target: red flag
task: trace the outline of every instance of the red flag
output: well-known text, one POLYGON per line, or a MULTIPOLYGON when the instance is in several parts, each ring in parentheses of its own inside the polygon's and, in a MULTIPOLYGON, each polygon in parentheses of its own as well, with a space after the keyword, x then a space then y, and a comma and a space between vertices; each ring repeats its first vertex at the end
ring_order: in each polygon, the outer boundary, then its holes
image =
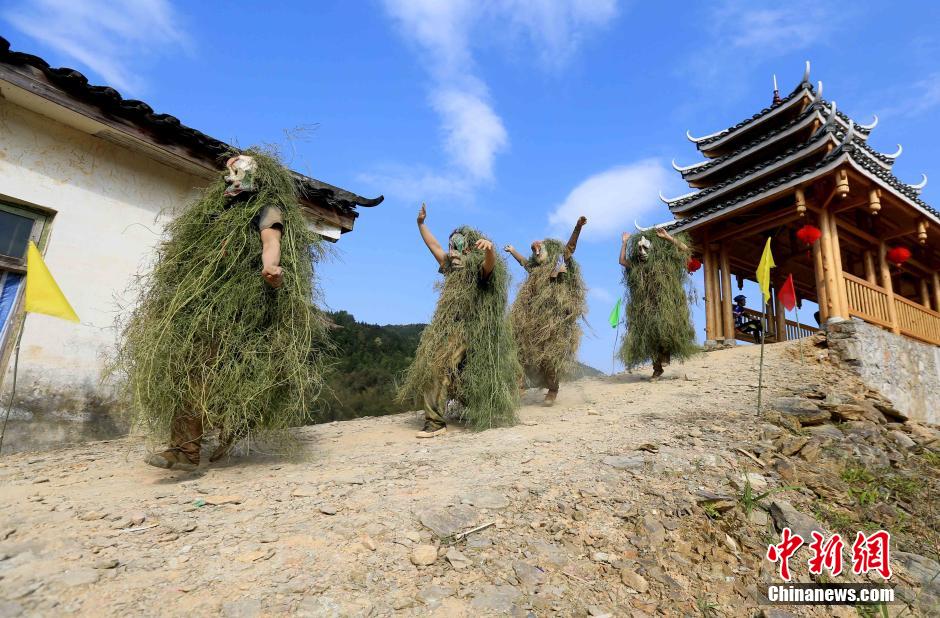
POLYGON ((796 295, 792 275, 790 274, 783 285, 778 292, 778 298, 780 301, 788 311, 792 311, 796 305, 796 295))

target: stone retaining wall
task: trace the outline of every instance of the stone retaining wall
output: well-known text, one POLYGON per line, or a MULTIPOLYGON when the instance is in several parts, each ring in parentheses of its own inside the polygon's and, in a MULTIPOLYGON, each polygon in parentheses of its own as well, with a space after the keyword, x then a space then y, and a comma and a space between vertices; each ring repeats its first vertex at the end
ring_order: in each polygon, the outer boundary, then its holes
POLYGON ((826 324, 826 329, 831 359, 838 364, 855 372, 872 388, 876 389, 892 401, 893 405, 912 419, 940 425, 940 347, 916 341, 856 319, 826 324))

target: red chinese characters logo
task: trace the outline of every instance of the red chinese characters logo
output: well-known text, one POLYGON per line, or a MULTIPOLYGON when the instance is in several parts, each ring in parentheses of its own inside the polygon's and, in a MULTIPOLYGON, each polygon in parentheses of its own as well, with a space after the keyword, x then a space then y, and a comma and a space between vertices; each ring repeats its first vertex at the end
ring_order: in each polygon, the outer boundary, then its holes
MULTIPOLYGON (((867 536, 859 531, 852 547, 852 572, 857 575, 862 575, 872 571, 879 573, 884 579, 889 579, 892 574, 890 563, 890 534, 885 531, 877 531, 867 536)), ((810 574, 821 575, 824 569, 829 571, 833 577, 840 575, 843 569, 843 551, 845 543, 839 534, 834 534, 828 540, 821 532, 812 531, 813 540, 808 546, 812 554, 808 562, 810 574)), ((781 578, 788 582, 791 578, 789 561, 806 542, 799 534, 795 534, 788 528, 784 528, 781 534, 781 543, 768 546, 766 557, 771 561, 779 564, 779 573, 781 578)))
POLYGON ((801 536, 792 534, 790 528, 784 528, 781 537, 781 543, 776 545, 769 545, 767 553, 767 559, 771 561, 780 563, 779 569, 780 577, 786 581, 790 580, 789 560, 804 543, 804 541, 801 536))
POLYGON ((866 537, 863 532, 858 532, 852 551, 853 573, 857 575, 864 574, 873 570, 877 572, 885 579, 889 579, 892 575, 889 552, 890 542, 890 534, 885 531, 878 531, 866 537))
POLYGON ((844 546, 844 542, 839 534, 833 535, 828 541, 824 543, 825 537, 818 532, 812 531, 814 542, 809 545, 813 555, 808 562, 810 574, 821 575, 824 567, 830 572, 832 576, 837 576, 842 572, 843 566, 842 550, 844 546))

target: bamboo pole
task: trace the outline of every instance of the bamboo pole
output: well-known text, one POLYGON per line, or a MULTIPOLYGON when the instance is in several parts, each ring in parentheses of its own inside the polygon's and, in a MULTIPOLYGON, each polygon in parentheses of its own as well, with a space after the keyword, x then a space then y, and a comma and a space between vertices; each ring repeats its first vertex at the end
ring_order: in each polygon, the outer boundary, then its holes
POLYGON ((873 285, 877 285, 874 262, 873 252, 867 249, 864 253, 864 267, 866 280, 873 285))
POLYGON ((820 326, 824 325, 829 316, 828 295, 827 295, 825 275, 821 246, 821 241, 818 241, 812 245, 812 252, 814 267, 815 280, 817 295, 817 303, 819 307, 819 318, 820 326))
POLYGON ((890 268, 886 258, 887 244, 882 240, 879 244, 879 259, 881 274, 882 284, 887 296, 888 313, 892 331, 897 334, 900 332, 899 327, 893 289, 893 284, 891 279, 890 268))
POLYGON ((715 325, 714 298, 712 294, 712 273, 713 257, 711 252, 707 243, 705 243, 703 255, 705 263, 704 274, 705 302, 706 324, 706 340, 715 341, 715 325))
POLYGON ((720 262, 721 272, 722 302, 723 330, 726 343, 735 344, 735 335, 734 320, 732 302, 732 290, 730 260, 728 251, 725 243, 721 243, 720 248, 720 262))

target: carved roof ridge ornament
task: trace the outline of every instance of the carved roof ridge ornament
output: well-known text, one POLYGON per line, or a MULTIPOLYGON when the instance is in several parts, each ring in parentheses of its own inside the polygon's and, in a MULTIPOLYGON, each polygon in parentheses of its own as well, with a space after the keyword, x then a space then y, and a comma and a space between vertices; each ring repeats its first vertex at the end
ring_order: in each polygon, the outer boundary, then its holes
POLYGON ((666 198, 660 189, 659 194, 659 199, 664 203, 668 205, 675 202, 691 197, 700 192, 695 190, 683 195, 672 198, 666 198))
POLYGON ((707 164, 711 162, 707 160, 703 161, 687 166, 681 166, 677 165, 676 161, 673 157, 672 162, 672 167, 677 171, 681 173, 682 172, 688 171, 707 164))
POLYGON ((634 222, 635 227, 638 231, 642 233, 652 229, 662 228, 670 226, 678 222, 677 220, 674 220, 667 222, 660 223, 650 227, 643 227, 639 225, 636 218, 634 222))
POLYGON ((805 68, 801 84, 809 84, 810 71, 811 65, 809 60, 805 60, 805 68))
POLYGON ((873 114, 873 120, 871 124, 865 125, 859 124, 858 127, 869 132, 876 127, 879 121, 877 114, 873 114))
POLYGON ((927 184, 928 178, 926 173, 922 173, 922 182, 915 184, 909 184, 908 186, 912 189, 919 195, 923 189, 927 184))
POLYGON ((896 160, 903 152, 903 148, 901 144, 897 144, 897 149, 895 153, 889 154, 883 153, 883 157, 884 156, 892 160, 896 160))
POLYGON ((690 130, 687 130, 686 135, 687 139, 692 142, 697 144, 701 142, 712 138, 722 134, 725 130, 718 131, 701 137, 693 137, 690 132, 690 130))
POLYGON ((817 83, 817 87, 815 95, 815 100, 821 100, 823 91, 823 83, 820 79, 817 83))

